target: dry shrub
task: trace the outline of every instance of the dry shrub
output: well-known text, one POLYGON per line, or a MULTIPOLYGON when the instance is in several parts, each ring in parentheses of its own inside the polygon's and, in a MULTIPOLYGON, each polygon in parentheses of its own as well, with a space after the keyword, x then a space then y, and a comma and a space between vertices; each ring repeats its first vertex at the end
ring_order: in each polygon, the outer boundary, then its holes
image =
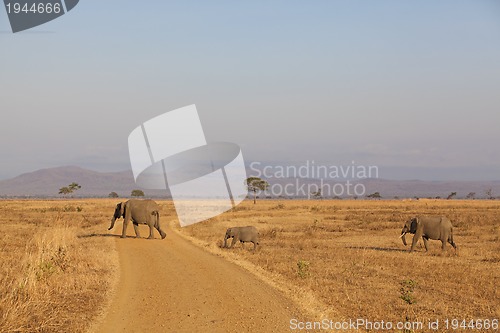
POLYGON ((270 208, 270 209, 275 210, 281 210, 285 209, 285 205, 283 203, 279 203, 275 206, 270 208))

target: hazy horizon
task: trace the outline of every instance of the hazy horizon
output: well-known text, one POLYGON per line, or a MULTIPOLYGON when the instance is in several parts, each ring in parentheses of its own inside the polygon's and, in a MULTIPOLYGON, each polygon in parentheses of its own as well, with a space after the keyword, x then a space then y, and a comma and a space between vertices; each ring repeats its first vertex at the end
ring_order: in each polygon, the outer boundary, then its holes
POLYGON ((0 33, 2 72, 0 79, 0 105, 3 117, 0 123, 0 179, 8 179, 23 173, 57 166, 74 165, 98 171, 117 171, 130 169, 127 141, 130 132, 145 121, 165 112, 196 103, 207 141, 235 142, 240 146, 247 164, 254 162, 289 165, 313 161, 327 165, 347 165, 353 161, 361 165, 376 165, 383 179, 457 180, 500 180, 500 113, 498 109, 500 102, 500 4, 494 0, 474 1, 315 1, 301 2, 279 1, 217 1, 149 2, 147 6, 128 1, 107 1, 85 0, 61 18, 27 31, 12 35, 5 10, 0 9, 0 33))
MULTIPOLYGON (((378 171, 377 176, 367 177, 365 178, 372 179, 390 180, 401 181, 428 181, 432 182, 461 181, 468 181, 472 182, 476 181, 481 182, 500 182, 500 179, 484 179, 480 178, 476 179, 462 179, 453 176, 455 175, 463 173, 464 169, 452 169, 446 168, 438 170, 434 169, 428 169, 422 168, 418 169, 398 168, 385 168, 378 171), (407 174, 420 174, 421 178, 408 178, 407 174), (441 178, 432 178, 436 175, 441 175, 441 178)), ((112 173, 131 172, 131 179, 133 180, 131 167, 127 168, 112 170, 99 170, 95 168, 76 165, 62 165, 52 167, 30 170, 22 172, 11 177, 1 178, 0 181, 12 179, 24 175, 39 171, 57 168, 70 168, 74 167, 96 172, 107 173, 112 173)), ((263 179, 269 179, 263 174, 252 173, 251 163, 246 163, 247 175, 250 176, 262 176, 263 179)), ((262 163, 262 167, 270 166, 273 167, 277 166, 281 167, 285 165, 279 163, 267 161, 262 163)), ((288 166, 299 168, 306 163, 297 163, 295 164, 285 164, 288 166)), ((319 179, 330 179, 327 177, 302 177, 302 178, 319 179)), ((331 167, 350 167, 346 164, 344 165, 336 165, 331 167)), ((353 177, 354 179, 359 180, 364 178, 353 177)), ((339 180, 350 178, 339 177, 339 180)), ((491 170, 485 170, 486 173, 491 170)))

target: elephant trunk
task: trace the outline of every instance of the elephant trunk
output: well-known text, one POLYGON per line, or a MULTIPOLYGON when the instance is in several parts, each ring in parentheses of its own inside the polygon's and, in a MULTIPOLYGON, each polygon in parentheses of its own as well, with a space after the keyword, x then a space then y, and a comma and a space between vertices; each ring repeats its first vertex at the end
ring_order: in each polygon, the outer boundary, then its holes
POLYGON ((226 248, 227 246, 227 238, 228 240, 227 234, 224 238, 224 243, 223 248, 226 248))
POLYGON ((109 230, 113 229, 116 219, 114 216, 111 220, 111 224, 109 228, 107 229, 109 230))

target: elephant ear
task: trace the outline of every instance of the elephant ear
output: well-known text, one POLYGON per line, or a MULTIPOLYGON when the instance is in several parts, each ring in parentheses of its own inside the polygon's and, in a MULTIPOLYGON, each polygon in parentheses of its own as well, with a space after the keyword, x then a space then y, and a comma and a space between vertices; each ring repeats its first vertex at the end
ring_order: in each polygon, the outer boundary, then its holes
POLYGON ((125 210, 125 205, 126 204, 122 203, 117 204, 120 206, 120 217, 124 216, 125 210))
POLYGON ((419 219, 416 217, 411 220, 410 231, 410 233, 416 233, 418 224, 419 224, 419 219))

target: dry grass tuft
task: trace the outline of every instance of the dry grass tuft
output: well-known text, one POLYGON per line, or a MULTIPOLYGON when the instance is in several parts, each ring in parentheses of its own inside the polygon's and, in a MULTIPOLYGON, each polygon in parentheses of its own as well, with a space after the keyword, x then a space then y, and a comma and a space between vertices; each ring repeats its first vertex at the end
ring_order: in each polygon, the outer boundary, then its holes
POLYGON ((89 232, 103 230, 102 222, 108 220, 107 214, 104 220, 102 207, 109 206, 100 201, 4 201, 0 202, 2 231, 0 241, 0 332, 84 332, 105 304, 107 292, 115 281, 117 260, 113 241, 109 238, 91 237, 89 232))

